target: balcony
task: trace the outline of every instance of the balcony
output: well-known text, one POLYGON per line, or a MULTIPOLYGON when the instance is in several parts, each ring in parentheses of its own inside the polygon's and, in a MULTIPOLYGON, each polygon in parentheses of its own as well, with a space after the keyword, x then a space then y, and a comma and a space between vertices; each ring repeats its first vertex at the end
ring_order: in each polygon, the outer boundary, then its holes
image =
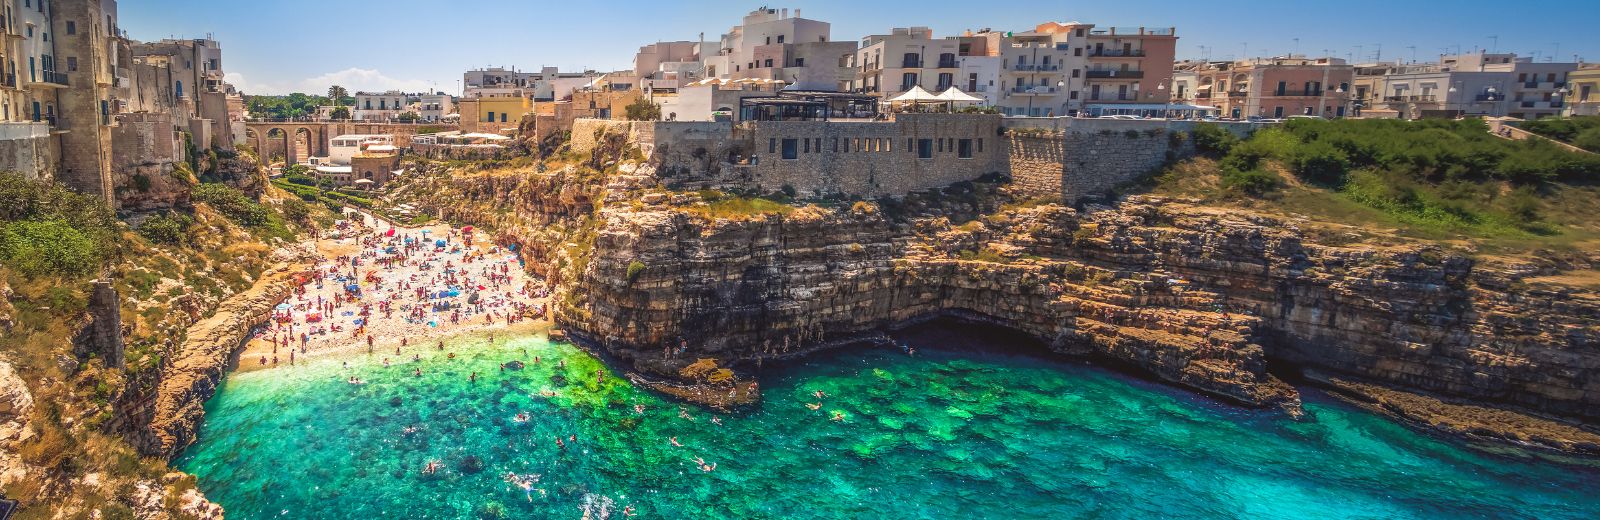
POLYGON ((1212 93, 1208 92, 1200 92, 1195 94, 1195 99, 1208 99, 1212 98, 1212 93))
POLYGON ((1129 50, 1117 49, 1106 49, 1102 48, 1091 51, 1090 57, 1132 57, 1137 58, 1146 56, 1145 50, 1140 49, 1133 49, 1129 50))
POLYGON ((1101 79, 1105 78, 1122 79, 1139 79, 1144 77, 1144 71, 1132 70, 1087 70, 1086 77, 1092 79, 1101 79))
POLYGON ((1276 97, 1319 97, 1323 95, 1325 91, 1318 90, 1316 91, 1278 91, 1272 95, 1276 97))
POLYGON ((35 80, 29 82, 29 87, 54 88, 65 88, 69 86, 68 74, 47 70, 39 73, 35 80))
POLYGON ((1029 95, 1033 96, 1044 95, 1055 95, 1058 91, 1057 87, 1049 86, 1020 86, 1012 88, 1011 93, 1015 95, 1029 95))
POLYGON ((955 60, 942 60, 938 62, 938 68, 959 68, 959 66, 955 60))
POLYGON ((1399 96, 1388 96, 1384 98, 1384 102, 1397 103, 1428 103, 1438 101, 1435 95, 1401 95, 1399 96))
POLYGON ((1060 70, 1060 66, 1055 64, 1019 64, 1014 65, 1013 70, 1021 72, 1054 72, 1060 70))

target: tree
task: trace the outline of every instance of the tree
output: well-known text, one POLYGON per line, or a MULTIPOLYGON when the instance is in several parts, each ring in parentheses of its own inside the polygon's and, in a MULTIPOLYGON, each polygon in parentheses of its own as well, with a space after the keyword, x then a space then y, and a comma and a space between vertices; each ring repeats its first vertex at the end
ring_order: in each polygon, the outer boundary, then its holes
POLYGON ((414 122, 421 118, 417 112, 407 111, 396 116, 396 120, 404 122, 414 122))
POLYGON ((626 119, 634 121, 657 121, 661 119, 662 111, 660 106, 640 97, 625 107, 625 111, 626 119))
POLYGON ((342 106, 336 106, 330 113, 330 118, 336 120, 342 120, 349 119, 351 116, 350 108, 342 106))
POLYGON ((333 102, 334 106, 343 106, 343 99, 349 95, 348 91, 344 87, 337 85, 329 86, 328 92, 328 96, 333 102))

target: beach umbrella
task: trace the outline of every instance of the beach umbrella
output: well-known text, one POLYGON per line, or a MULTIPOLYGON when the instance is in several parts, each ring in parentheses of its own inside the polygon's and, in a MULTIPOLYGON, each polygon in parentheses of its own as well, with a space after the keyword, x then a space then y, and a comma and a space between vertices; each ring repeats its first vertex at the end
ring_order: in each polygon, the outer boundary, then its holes
POLYGON ((466 226, 462 228, 462 232, 467 233, 473 233, 475 228, 472 226, 466 226))
POLYGON ((288 311, 293 307, 287 303, 281 303, 275 307, 276 310, 281 311, 288 311))

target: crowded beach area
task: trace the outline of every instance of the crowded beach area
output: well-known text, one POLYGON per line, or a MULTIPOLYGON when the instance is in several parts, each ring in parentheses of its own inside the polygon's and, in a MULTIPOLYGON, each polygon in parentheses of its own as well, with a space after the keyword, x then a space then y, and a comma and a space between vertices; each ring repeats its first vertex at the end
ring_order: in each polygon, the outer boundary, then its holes
POLYGON ((273 310, 270 321, 257 329, 238 358, 237 371, 291 367, 313 358, 339 354, 372 354, 378 359, 409 357, 423 351, 440 349, 447 338, 531 332, 545 325, 549 287, 526 272, 513 246, 502 247, 470 226, 455 228, 445 225, 402 227, 365 213, 351 212, 315 240, 316 260, 303 284, 273 310))

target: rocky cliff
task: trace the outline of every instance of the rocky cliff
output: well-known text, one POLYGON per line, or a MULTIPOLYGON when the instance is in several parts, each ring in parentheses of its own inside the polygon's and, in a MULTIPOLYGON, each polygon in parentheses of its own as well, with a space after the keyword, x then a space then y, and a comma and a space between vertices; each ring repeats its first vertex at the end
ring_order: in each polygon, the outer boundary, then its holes
POLYGON ((130 404, 125 412, 132 426, 127 436, 143 454, 170 459, 192 443, 205 413, 204 405, 214 394, 218 385, 234 362, 239 347, 255 327, 267 320, 274 307, 285 300, 309 274, 307 264, 285 264, 263 275, 252 288, 226 299, 212 315, 189 327, 185 341, 171 362, 162 367, 159 385, 148 401, 130 404))
POLYGON ((694 193, 652 193, 646 180, 609 178, 607 190, 593 191, 570 185, 552 190, 550 175, 459 178, 433 202, 447 217, 499 229, 506 239, 528 244, 533 268, 567 275, 558 289, 557 319, 577 340, 599 347, 653 378, 681 379, 686 365, 705 357, 735 368, 753 368, 763 360, 884 339, 889 332, 917 321, 947 317, 1002 325, 1038 337, 1057 352, 1098 358, 1231 401, 1296 410, 1296 390, 1278 379, 1309 370, 1592 426, 1600 421, 1600 299, 1590 290, 1537 284, 1547 268, 1477 262, 1464 254, 1422 244, 1402 246, 1323 245, 1283 219, 1192 206, 1180 201, 1140 198, 1082 212, 1054 204, 1012 201, 999 190, 880 207, 869 202, 834 208, 812 206, 734 216, 713 214, 694 193), (581 261, 557 249, 584 251, 581 261), (591 193, 580 203, 564 194, 591 193))

